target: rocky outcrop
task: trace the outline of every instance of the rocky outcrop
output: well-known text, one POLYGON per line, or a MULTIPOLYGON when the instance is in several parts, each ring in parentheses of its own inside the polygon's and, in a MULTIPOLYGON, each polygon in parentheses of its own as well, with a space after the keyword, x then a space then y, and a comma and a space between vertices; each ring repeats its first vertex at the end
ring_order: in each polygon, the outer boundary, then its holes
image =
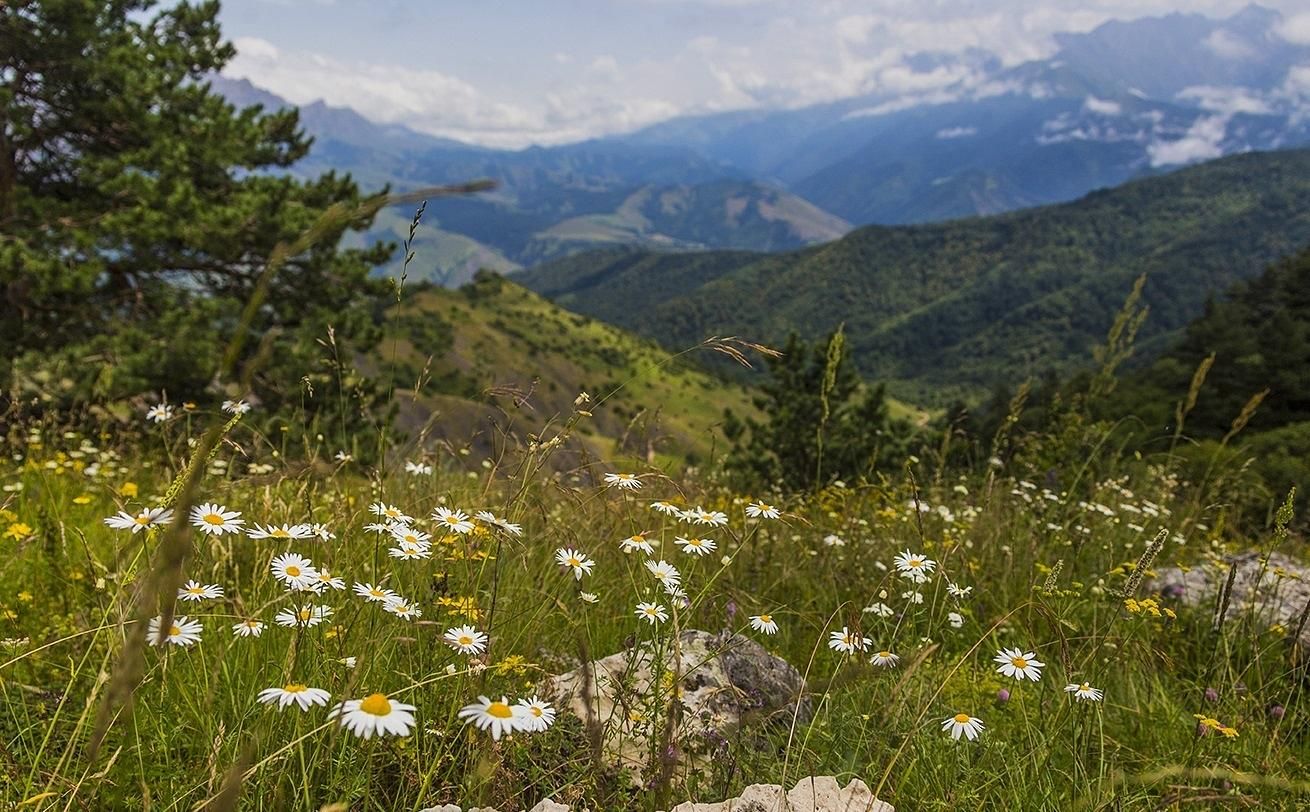
MULTIPOLYGON (((800 779, 791 790, 784 792, 781 786, 772 784, 758 784, 749 786, 737 797, 714 803, 701 803, 687 802, 674 807, 670 812, 895 812, 891 805, 877 800, 868 786, 859 779, 854 779, 843 788, 833 776, 818 776, 800 779)), ((572 807, 546 799, 534 806, 529 812, 571 812, 572 807)), ((460 807, 453 805, 426 808, 419 812, 461 812, 460 807)), ((496 812, 495 808, 473 808, 469 812, 496 812)))
MULTIPOLYGON (((1228 623, 1252 613, 1264 624, 1282 624, 1291 635, 1295 631, 1310 600, 1310 568, 1280 553, 1272 553, 1266 562, 1257 551, 1228 557, 1221 563, 1195 567, 1185 570, 1175 567, 1160 570, 1147 585, 1166 599, 1175 599, 1186 605, 1208 607, 1217 615, 1218 607, 1217 599, 1229 576, 1230 568, 1236 568, 1224 618, 1228 623)), ((1300 643, 1303 651, 1310 651, 1310 623, 1302 629, 1300 643)))
POLYGON ((607 758, 639 775, 649 770, 654 737, 665 744, 661 757, 684 769, 698 769, 723 748, 754 739, 754 731, 768 725, 788 725, 796 715, 801 723, 808 721, 812 712, 804 681, 796 669, 749 638, 729 632, 716 634, 690 629, 657 647, 649 644, 612 655, 547 681, 543 689, 579 718, 600 738, 607 758), (675 679, 678 687, 678 702, 670 714, 670 703, 675 679), (674 726, 671 737, 665 730, 671 718, 674 726))
POLYGON ((876 799, 868 786, 859 779, 853 779, 844 789, 833 776, 820 776, 800 779, 790 791, 784 792, 781 786, 772 784, 758 784, 749 786, 738 797, 715 803, 684 803, 673 808, 672 812, 895 812, 893 807, 876 799))

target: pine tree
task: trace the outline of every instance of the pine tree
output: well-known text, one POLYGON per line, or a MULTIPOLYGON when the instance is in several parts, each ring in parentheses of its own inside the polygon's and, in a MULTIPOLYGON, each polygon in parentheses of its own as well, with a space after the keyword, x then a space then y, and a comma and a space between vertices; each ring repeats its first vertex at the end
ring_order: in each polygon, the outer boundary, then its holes
MULTIPOLYGON (((354 207, 362 197, 353 180, 332 174, 301 181, 286 171, 311 147, 294 110, 235 109, 206 83, 235 53, 220 37, 217 2, 181 3, 158 10, 152 0, 11 0, 0 5, 0 283, 7 304, 0 315, 0 389, 9 387, 18 368, 67 378, 66 390, 77 395, 117 396, 164 388, 177 397, 195 396, 212 380, 222 347, 274 246, 294 240, 336 202, 354 207)), ((269 376, 290 376, 293 390, 315 345, 332 323, 340 341, 350 337, 365 345, 375 338, 372 296, 384 289, 367 275, 392 249, 337 250, 343 231, 368 227, 366 221, 344 223, 279 269, 254 326, 257 332, 278 335, 269 376)))

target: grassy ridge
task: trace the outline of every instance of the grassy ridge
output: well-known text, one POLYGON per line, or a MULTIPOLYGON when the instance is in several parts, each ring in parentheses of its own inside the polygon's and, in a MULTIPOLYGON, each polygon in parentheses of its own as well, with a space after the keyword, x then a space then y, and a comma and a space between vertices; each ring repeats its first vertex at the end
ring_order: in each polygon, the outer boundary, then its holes
POLYGON ((1208 295, 1259 273, 1269 263, 1310 243, 1310 151, 1287 151, 1236 156, 1095 193, 1073 203, 928 226, 861 229, 834 243, 780 255, 711 252, 665 255, 636 251, 582 254, 520 273, 517 279, 560 304, 677 347, 703 335, 733 333, 776 343, 793 328, 812 340, 844 322, 856 364, 867 377, 888 381, 891 391, 914 402, 941 403, 953 397, 977 397, 990 386, 1019 376, 1066 373, 1089 358, 1138 275, 1150 275, 1144 297, 1152 312, 1141 340, 1162 342, 1200 314, 1208 295), (638 310, 625 305, 633 300, 654 303, 638 310))

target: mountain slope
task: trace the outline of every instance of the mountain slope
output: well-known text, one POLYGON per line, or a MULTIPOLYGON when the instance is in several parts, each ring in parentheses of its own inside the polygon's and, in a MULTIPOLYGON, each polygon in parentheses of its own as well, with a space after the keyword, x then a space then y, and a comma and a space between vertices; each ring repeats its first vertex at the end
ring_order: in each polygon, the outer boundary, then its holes
POLYGON ((503 446, 503 432, 510 431, 522 438, 540 433, 549 422, 551 436, 574 411, 574 399, 583 391, 592 395, 591 416, 578 423, 566 458, 571 466, 581 452, 607 459, 635 456, 659 464, 696 463, 724 444, 717 431, 725 406, 740 414, 756 414, 746 389, 703 373, 648 342, 584 316, 566 312, 519 286, 496 275, 484 275, 459 290, 430 288, 408 291, 387 316, 387 336, 362 366, 375 376, 390 370, 397 385, 398 425, 409 437, 466 444, 471 436, 478 452, 487 457, 503 446), (602 404, 599 399, 617 389, 613 397, 602 404))
POLYGON ((777 256, 718 251, 676 255, 637 251, 586 253, 520 273, 518 280, 569 309, 593 315, 676 348, 691 345, 711 334, 737 334, 756 340, 780 342, 791 329, 814 339, 844 322, 856 365, 868 376, 889 382, 894 393, 921 404, 977 394, 999 380, 1070 369, 1088 359, 1139 274, 1150 274, 1144 297, 1152 308, 1143 341, 1175 331, 1200 314, 1207 296, 1260 272, 1269 263, 1310 243, 1310 150, 1236 156, 1092 194, 1076 202, 1001 215, 924 226, 863 228, 833 243, 777 256))

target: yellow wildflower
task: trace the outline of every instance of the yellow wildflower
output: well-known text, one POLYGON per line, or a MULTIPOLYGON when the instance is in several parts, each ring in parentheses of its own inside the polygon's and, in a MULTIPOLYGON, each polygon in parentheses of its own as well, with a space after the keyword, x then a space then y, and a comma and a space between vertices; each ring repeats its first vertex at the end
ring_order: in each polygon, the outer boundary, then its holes
POLYGON ((123 483, 119 488, 119 494, 124 497, 129 498, 134 498, 138 496, 139 488, 135 482, 128 481, 123 483))
POLYGON ((22 522, 12 522, 4 535, 5 538, 20 539, 30 535, 33 531, 31 526, 22 522))

